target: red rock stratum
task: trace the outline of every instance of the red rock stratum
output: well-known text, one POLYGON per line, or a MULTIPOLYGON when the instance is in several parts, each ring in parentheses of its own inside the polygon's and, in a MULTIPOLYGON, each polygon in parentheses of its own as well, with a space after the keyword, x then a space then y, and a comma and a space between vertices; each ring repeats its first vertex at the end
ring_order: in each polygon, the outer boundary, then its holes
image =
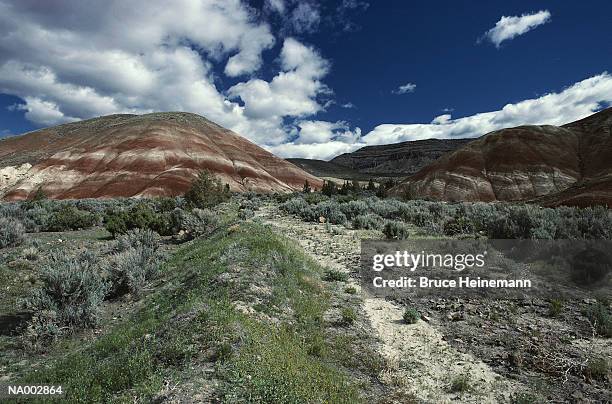
POLYGON ((238 135, 198 115, 187 113, 156 113, 144 115, 112 115, 40 130, 0 141, 0 197, 9 200, 25 199, 41 186, 48 197, 61 199, 160 196, 174 196, 184 194, 199 171, 205 169, 210 171, 236 191, 281 192, 301 189, 307 180, 313 187, 321 187, 322 181, 238 135))
POLYGON ((473 141, 451 153, 445 155, 408 178, 392 190, 392 194, 418 198, 428 198, 447 201, 534 201, 548 206, 563 205, 581 206, 602 205, 612 206, 612 107, 578 121, 561 126, 523 126, 495 131, 473 141))

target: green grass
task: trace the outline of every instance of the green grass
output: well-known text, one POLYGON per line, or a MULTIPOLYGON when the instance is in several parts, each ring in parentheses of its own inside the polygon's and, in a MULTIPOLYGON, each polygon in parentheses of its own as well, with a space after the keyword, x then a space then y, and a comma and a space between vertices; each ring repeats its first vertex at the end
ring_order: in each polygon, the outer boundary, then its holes
POLYGON ((189 379, 194 368, 207 362, 214 364, 215 378, 221 381, 218 395, 223 401, 272 402, 359 402, 358 392, 341 363, 343 359, 334 345, 334 340, 327 337, 322 315, 329 306, 329 295, 320 280, 323 270, 293 244, 262 225, 242 224, 219 230, 209 240, 197 240, 180 248, 164 268, 163 287, 145 298, 142 307, 125 322, 107 331, 93 342, 82 346, 75 341, 64 341, 51 349, 54 353, 48 365, 31 372, 18 382, 62 384, 70 401, 91 402, 151 401, 162 388, 165 379, 189 379), (249 301, 250 285, 263 279, 272 291, 257 307, 268 308, 270 313, 291 313, 279 315, 280 325, 268 323, 237 311, 232 303, 236 300, 249 301), (232 272, 240 267, 240 275, 233 282, 219 282, 219 275, 232 272))

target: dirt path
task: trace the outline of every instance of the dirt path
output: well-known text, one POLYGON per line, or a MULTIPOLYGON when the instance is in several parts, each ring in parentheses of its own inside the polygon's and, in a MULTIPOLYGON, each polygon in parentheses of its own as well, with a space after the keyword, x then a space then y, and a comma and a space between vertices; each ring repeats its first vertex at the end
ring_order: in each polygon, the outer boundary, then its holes
MULTIPOLYGON (((486 403, 509 402, 513 392, 522 390, 516 383, 494 372, 488 365, 468 354, 460 352, 446 342, 442 333, 427 322, 420 321, 412 325, 405 324, 402 319, 403 309, 393 302, 369 296, 363 290, 361 294, 363 311, 380 342, 379 349, 387 364, 380 375, 380 380, 396 392, 396 402, 413 400, 439 403, 452 402, 463 402, 486 403)), ((297 241, 313 258, 326 267, 345 272, 358 267, 361 238, 381 238, 381 234, 373 231, 349 230, 341 226, 327 226, 323 224, 307 223, 281 213, 277 206, 267 205, 258 210, 257 217, 276 228, 281 233, 297 241)), ((350 283, 360 289, 353 272, 350 283)))

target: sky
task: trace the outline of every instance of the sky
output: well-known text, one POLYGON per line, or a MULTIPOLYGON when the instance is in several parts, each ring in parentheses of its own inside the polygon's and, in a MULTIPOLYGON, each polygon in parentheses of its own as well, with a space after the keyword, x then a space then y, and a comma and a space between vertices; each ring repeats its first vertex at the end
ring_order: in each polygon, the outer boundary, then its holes
POLYGON ((562 124, 580 119, 612 104, 612 2, 606 0, 583 2, 520 1, 490 2, 455 1, 277 0, 174 0, 170 8, 166 0, 0 0, 0 138, 49 126, 116 113, 145 113, 161 111, 186 111, 200 114, 281 156, 324 159, 368 145, 432 138, 477 137, 494 130, 525 124, 562 124))

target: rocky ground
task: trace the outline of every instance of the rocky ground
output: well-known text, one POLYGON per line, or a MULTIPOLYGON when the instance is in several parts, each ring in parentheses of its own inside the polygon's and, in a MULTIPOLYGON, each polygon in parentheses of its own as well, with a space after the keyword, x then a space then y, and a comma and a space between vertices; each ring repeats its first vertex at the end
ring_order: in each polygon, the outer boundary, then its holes
POLYGON ((281 213, 274 205, 266 205, 258 211, 258 217, 282 233, 295 240, 314 258, 323 265, 350 274, 349 282, 359 289, 360 315, 378 341, 378 350, 386 360, 379 376, 380 380, 394 391, 393 402, 415 401, 438 402, 606 402, 612 400, 609 370, 596 378, 589 374, 590 363, 603 359, 608 361, 612 360, 612 340, 595 337, 593 329, 583 314, 586 307, 594 303, 594 299, 586 298, 581 302, 566 303, 554 317, 550 315, 550 303, 541 301, 516 303, 511 301, 473 301, 458 299, 387 300, 370 296, 359 288, 358 264, 361 238, 383 238, 379 231, 353 230, 340 226, 318 223, 307 223, 281 213), (417 307, 422 319, 415 324, 406 324, 402 319, 404 307, 417 307))

